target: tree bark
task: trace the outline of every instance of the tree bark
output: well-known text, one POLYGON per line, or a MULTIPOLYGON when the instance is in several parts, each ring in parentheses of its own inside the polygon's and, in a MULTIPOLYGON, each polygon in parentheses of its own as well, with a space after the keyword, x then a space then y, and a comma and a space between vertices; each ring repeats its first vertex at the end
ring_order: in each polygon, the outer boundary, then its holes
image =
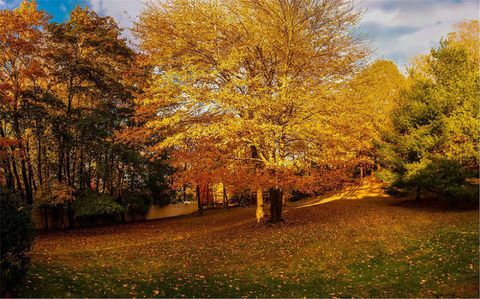
POLYGON ((223 189, 223 196, 224 208, 227 209, 229 208, 229 204, 228 199, 226 188, 224 183, 222 183, 223 189))
POLYGON ((67 206, 68 226, 69 229, 73 229, 75 227, 74 220, 74 215, 73 202, 72 200, 68 200, 67 206))
POLYGON ((199 215, 203 215, 203 204, 201 198, 200 191, 200 187, 197 183, 196 188, 196 194, 198 207, 199 215))
POLYGON ((183 184, 182 189, 183 193, 182 191, 182 200, 184 204, 186 201, 186 184, 183 184))
POLYGON ((263 191, 262 188, 258 188, 256 192, 256 219, 258 224, 264 217, 265 216, 264 209, 263 191))
POLYGON ((269 190, 270 204, 270 218, 269 222, 272 223, 277 223, 283 221, 282 216, 282 190, 279 188, 270 188, 269 190))
POLYGON ((416 199, 418 202, 421 198, 421 189, 418 185, 416 188, 415 197, 416 195, 416 199))
MULTIPOLYGON (((10 165, 9 149, 5 147, 5 153, 4 166, 6 177, 5 179, 6 187, 12 190, 15 190, 15 185, 14 178, 10 165)), ((5 139, 5 133, 3 129, 3 124, 0 123, 0 136, 5 139)), ((15 162, 12 156, 12 163, 16 163, 15 162)))
POLYGON ((47 211, 48 209, 45 205, 43 208, 44 222, 45 228, 44 226, 45 231, 48 231, 48 215, 47 211))

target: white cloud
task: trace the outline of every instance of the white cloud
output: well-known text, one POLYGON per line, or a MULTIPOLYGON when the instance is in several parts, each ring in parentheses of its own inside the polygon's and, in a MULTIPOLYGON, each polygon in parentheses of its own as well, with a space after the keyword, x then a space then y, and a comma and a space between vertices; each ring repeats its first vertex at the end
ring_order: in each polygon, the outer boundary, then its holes
POLYGON ((12 9, 18 6, 19 5, 21 0, 0 0, 0 9, 12 9))
POLYGON ((441 38, 447 35, 452 29, 452 25, 465 19, 479 19, 479 4, 478 0, 455 1, 421 0, 388 1, 368 0, 366 1, 355 1, 358 5, 366 10, 361 26, 364 30, 376 49, 376 57, 395 60, 400 67, 408 63, 412 57, 429 52, 430 48, 437 45, 441 38))
POLYGON ((124 28, 123 36, 127 38, 133 42, 134 41, 132 37, 130 29, 138 16, 144 5, 144 0, 89 0, 91 8, 97 12, 102 15, 107 15, 113 17, 117 22, 121 28, 124 28))
MULTIPOLYGON (((428 53, 431 47, 437 45, 439 40, 451 30, 452 25, 464 19, 479 19, 479 0, 355 0, 356 5, 366 10, 361 26, 373 44, 376 57, 394 60, 402 68, 416 55, 428 53)), ((126 28, 123 35, 133 41, 130 29, 143 8, 145 0, 89 0, 91 8, 101 14, 114 17, 122 28, 126 28)), ((5 0, 0 0, 1 4, 5 0)))

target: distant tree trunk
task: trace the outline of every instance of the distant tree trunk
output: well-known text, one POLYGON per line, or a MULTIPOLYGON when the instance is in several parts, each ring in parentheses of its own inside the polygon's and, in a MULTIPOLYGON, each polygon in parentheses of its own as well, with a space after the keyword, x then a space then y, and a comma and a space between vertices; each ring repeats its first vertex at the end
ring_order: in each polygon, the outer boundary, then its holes
POLYGON ((212 206, 210 198, 209 185, 209 183, 206 183, 204 186, 204 191, 206 202, 207 208, 211 207, 212 206))
POLYGON ((183 193, 182 191, 182 196, 183 204, 186 200, 186 184, 183 184, 182 189, 183 193))
POLYGON ((364 167, 362 166, 360 166, 360 178, 362 179, 364 176, 364 167))
POLYGON ((269 190, 270 204, 270 218, 269 222, 273 223, 277 223, 283 221, 282 216, 282 190, 279 188, 270 188, 269 190))
POLYGON ((38 123, 38 121, 36 121, 36 129, 37 149, 37 169, 38 181, 39 185, 43 185, 43 181, 42 164, 42 141, 40 129, 38 123))
POLYGON ((226 188, 224 183, 222 183, 223 189, 223 196, 224 208, 227 209, 229 208, 229 204, 227 194, 226 188))
MULTIPOLYGON (((84 152, 83 147, 81 147, 80 152, 80 154, 78 166, 78 186, 79 190, 84 190, 85 183, 84 172, 84 152)), ((82 140, 81 142, 83 142, 82 140)))
MULTIPOLYGON (((9 148, 5 149, 5 159, 3 160, 4 164, 4 167, 6 175, 6 187, 12 190, 15 190, 15 186, 14 177, 12 171, 10 167, 10 159, 8 149, 9 148)), ((0 136, 5 139, 5 133, 3 129, 3 124, 0 123, 0 136)), ((14 164, 15 162, 12 156, 12 163, 14 164)))
POLYGON ((260 222, 263 218, 265 214, 264 211, 264 207, 263 192, 262 188, 258 188, 256 192, 256 217, 257 223, 260 222))
POLYGON ((74 220, 74 215, 73 202, 74 201, 70 200, 67 202, 67 206, 68 222, 68 228, 73 229, 75 227, 74 220))
MULTIPOLYGON (((21 163, 21 170, 24 188, 25 188, 25 197, 26 201, 30 206, 33 202, 33 196, 31 187, 28 174, 27 173, 26 158, 26 154, 24 149, 23 146, 19 146, 20 151, 22 152, 20 161, 21 163)), ((20 141, 21 145, 23 141, 20 141)))
POLYGON ((30 187, 32 190, 32 203, 33 201, 33 191, 36 191, 36 183, 35 181, 33 169, 30 156, 30 149, 29 142, 27 139, 26 144, 26 158, 28 170, 28 178, 30 187))
POLYGON ((57 179, 59 182, 63 182, 62 170, 63 168, 63 162, 64 156, 63 143, 62 138, 63 140, 63 133, 62 135, 59 139, 58 158, 58 162, 57 167, 58 165, 57 172, 57 179))
POLYGON ((4 162, 4 168, 3 166, 6 175, 5 180, 6 187, 11 190, 14 190, 15 188, 14 178, 10 167, 10 161, 8 155, 8 153, 5 153, 6 156, 3 162, 4 162))
POLYGON ((198 207, 199 215, 203 215, 203 204, 201 198, 200 186, 197 183, 196 188, 196 195, 198 207))
POLYGON ((44 225, 45 227, 44 226, 45 231, 48 231, 48 219, 47 208, 45 205, 43 208, 44 221, 44 225))
POLYGON ((25 196, 20 178, 18 172, 15 159, 13 155, 12 156, 12 168, 15 180, 16 180, 17 191, 19 192, 22 198, 25 198, 25 196))
POLYGON ((416 192, 415 193, 416 199, 417 201, 421 199, 421 189, 418 185, 416 188, 416 192))

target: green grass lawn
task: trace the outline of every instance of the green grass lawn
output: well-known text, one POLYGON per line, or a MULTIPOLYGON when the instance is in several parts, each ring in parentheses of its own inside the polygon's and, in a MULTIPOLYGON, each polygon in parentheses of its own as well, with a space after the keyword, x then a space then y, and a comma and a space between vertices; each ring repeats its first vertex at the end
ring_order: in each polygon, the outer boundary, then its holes
POLYGON ((478 210, 458 211, 421 207, 404 200, 385 198, 367 198, 360 200, 341 200, 315 206, 288 210, 284 215, 286 222, 277 226, 256 226, 254 219, 254 208, 238 208, 225 211, 207 211, 203 217, 191 216, 174 219, 154 221, 104 228, 75 230, 70 232, 41 235, 37 237, 32 254, 32 264, 25 285, 18 288, 18 294, 23 297, 279 297, 441 297, 479 297, 479 255, 478 210))

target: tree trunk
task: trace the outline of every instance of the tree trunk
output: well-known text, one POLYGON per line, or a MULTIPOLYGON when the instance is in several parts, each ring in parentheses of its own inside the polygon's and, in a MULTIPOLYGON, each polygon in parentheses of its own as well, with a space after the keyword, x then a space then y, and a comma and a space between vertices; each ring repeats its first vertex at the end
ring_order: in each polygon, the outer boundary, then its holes
MULTIPOLYGON (((4 161, 3 159, 6 178, 5 179, 6 187, 12 190, 15 190, 15 185, 14 178, 10 165, 9 149, 5 148, 5 157, 4 161)), ((5 133, 3 129, 3 124, 0 123, 0 136, 5 139, 5 133)), ((15 163, 13 156, 12 157, 12 163, 15 163)))
POLYGON ((186 184, 183 184, 182 189, 183 193, 182 191, 182 200, 184 204, 186 201, 186 184))
POLYGON ((415 194, 416 198, 417 201, 421 199, 421 189, 418 185, 416 188, 416 193, 415 191, 416 195, 415 194))
POLYGON ((196 194, 198 207, 199 215, 203 215, 203 204, 201 200, 200 189, 200 187, 197 183, 196 188, 196 194))
POLYGON ((12 156, 12 168, 15 180, 16 180, 17 191, 18 191, 23 199, 25 198, 25 196, 20 178, 18 172, 15 159, 13 155, 12 156))
POLYGON ((71 200, 69 200, 67 205, 68 221, 68 228, 73 229, 75 227, 74 220, 74 216, 73 201, 71 200))
MULTIPOLYGON (((21 158, 20 163, 21 161, 21 173, 22 175, 23 183, 25 190, 25 197, 27 204, 31 205, 33 202, 33 196, 31 186, 29 182, 29 178, 27 173, 27 169, 25 156, 25 152, 24 148, 19 146, 20 151, 22 151, 21 158)), ((22 142, 21 140, 20 145, 22 142)))
POLYGON ((38 177, 39 185, 43 185, 43 176, 42 169, 43 165, 42 164, 42 149, 41 140, 38 141, 37 156, 37 173, 38 177))
POLYGON ((282 216, 282 190, 278 188, 270 188, 269 190, 270 204, 270 218, 269 222, 273 223, 277 223, 283 221, 282 216))
POLYGON ((44 226, 45 231, 48 231, 48 215, 47 210, 48 210, 46 206, 43 207, 44 222, 45 228, 44 226))
POLYGON ((63 136, 59 138, 58 161, 57 167, 58 165, 57 172, 57 179, 59 182, 63 182, 63 175, 62 177, 63 171, 63 163, 64 157, 63 140, 62 142, 63 137, 63 136))
POLYGON ((264 211, 264 207, 263 192, 262 188, 258 188, 256 192, 256 219, 258 224, 263 218, 265 214, 264 211))
POLYGON ((226 188, 224 183, 222 183, 223 189, 223 196, 224 208, 227 209, 229 208, 229 204, 228 199, 226 188))

